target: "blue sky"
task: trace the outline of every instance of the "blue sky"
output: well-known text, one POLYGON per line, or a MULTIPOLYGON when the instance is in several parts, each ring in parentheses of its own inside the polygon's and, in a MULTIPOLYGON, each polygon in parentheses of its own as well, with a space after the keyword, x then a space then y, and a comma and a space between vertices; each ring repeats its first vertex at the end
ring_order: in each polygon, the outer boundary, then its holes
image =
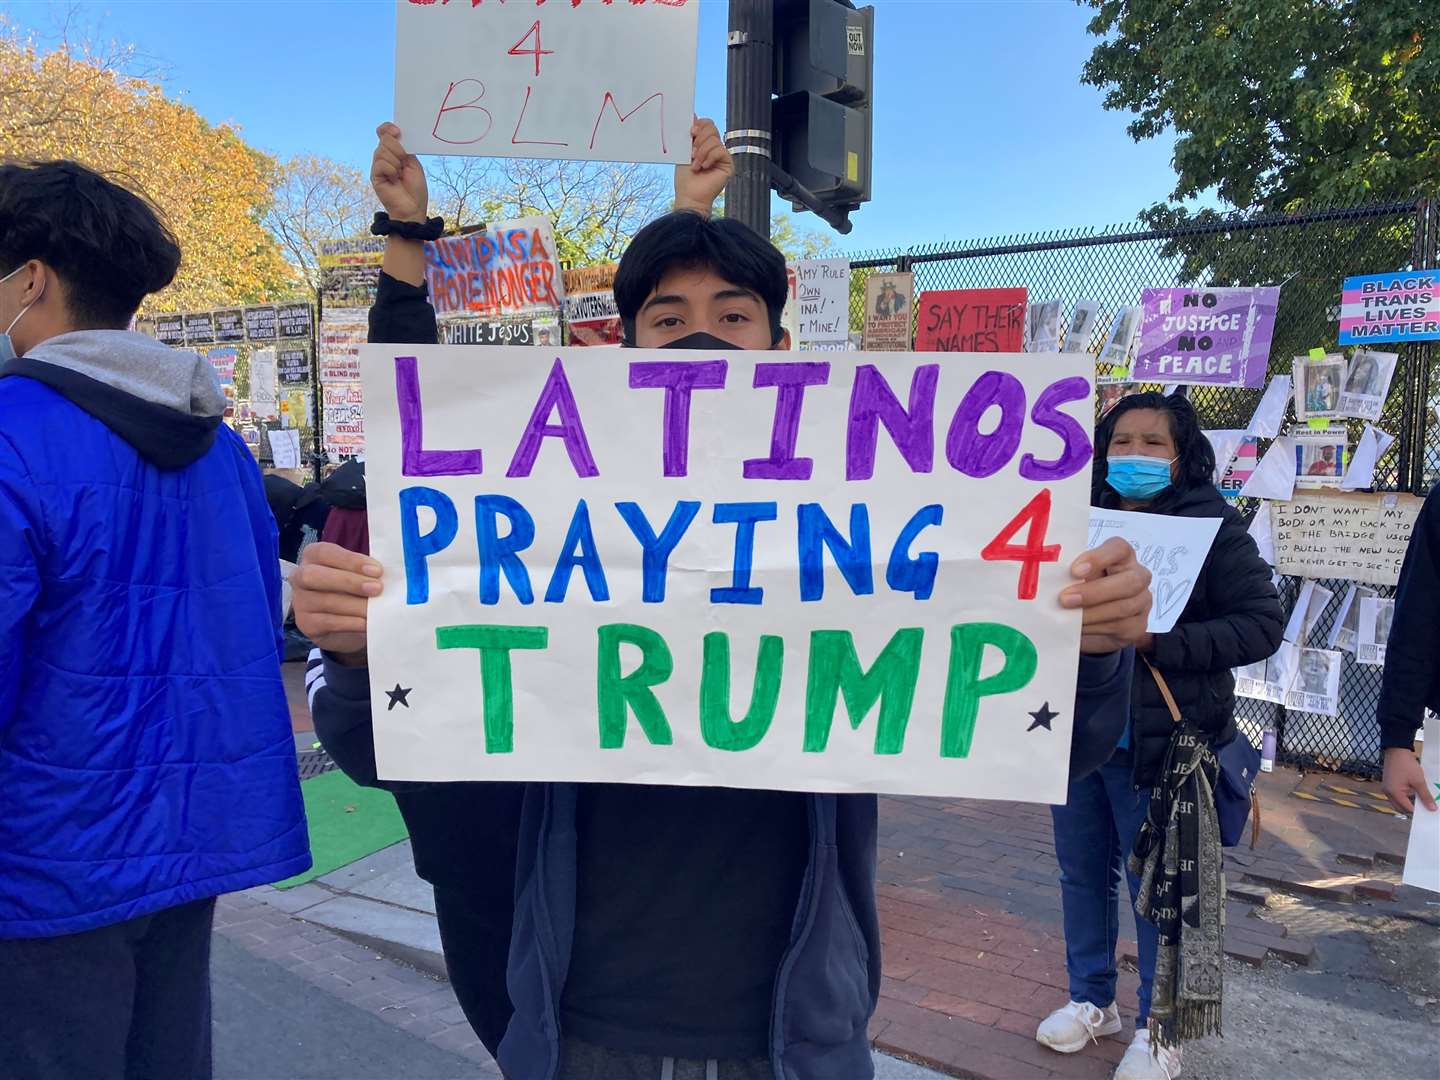
MULTIPOLYGON (((1069 0, 876 0, 874 201, 853 215, 854 232, 835 241, 839 250, 854 251, 1075 226, 1100 226, 1132 220, 1137 211, 1165 197, 1173 184, 1168 137, 1136 145, 1124 131, 1129 115, 1103 110, 1100 91, 1080 85, 1079 72, 1095 41, 1084 31, 1091 12, 1069 0)), ((151 2, 147 0, 85 0, 75 11, 99 37, 131 43, 163 66, 166 88, 212 120, 237 122, 250 142, 281 157, 312 151, 367 169, 375 124, 389 116, 393 79, 393 4, 388 0, 151 2)), ((697 111, 723 121, 727 13, 724 0, 701 0, 697 111)), ((64 14, 56 4, 0 1, 0 11, 43 34, 64 14)), ((824 229, 812 216, 800 214, 798 223, 824 229)))

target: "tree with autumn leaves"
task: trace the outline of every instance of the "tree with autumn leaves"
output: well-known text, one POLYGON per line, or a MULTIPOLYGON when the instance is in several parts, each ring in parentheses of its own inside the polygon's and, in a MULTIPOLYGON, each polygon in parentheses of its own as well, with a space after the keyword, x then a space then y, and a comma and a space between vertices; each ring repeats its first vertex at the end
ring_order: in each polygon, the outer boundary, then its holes
POLYGON ((149 301, 150 311, 195 309, 267 301, 296 294, 297 276, 261 219, 279 170, 278 162, 248 146, 232 126, 210 124, 193 109, 166 96, 155 82, 125 74, 131 54, 65 43, 45 51, 9 24, 0 23, 0 158, 19 160, 74 159, 145 195, 161 210, 181 244, 184 259, 175 284, 149 301))

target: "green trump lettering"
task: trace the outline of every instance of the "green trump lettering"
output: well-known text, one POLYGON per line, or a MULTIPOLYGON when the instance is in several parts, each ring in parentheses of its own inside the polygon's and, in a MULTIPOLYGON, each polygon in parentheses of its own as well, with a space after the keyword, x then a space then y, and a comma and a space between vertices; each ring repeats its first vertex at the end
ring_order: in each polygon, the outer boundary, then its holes
POLYGON ((465 648, 479 650, 483 699, 483 718, 486 753, 509 753, 513 751, 513 701, 511 649, 542 650, 548 646, 548 628, 531 626, 477 625, 456 625, 436 628, 436 645, 441 650, 465 648))
POLYGON ((971 749, 981 698, 988 696, 1012 693, 1028 685, 1036 672, 1037 654, 1033 642, 1018 630, 1005 624, 978 622, 954 626, 951 631, 951 653, 942 716, 941 757, 967 758, 971 749), (979 677, 986 645, 995 647, 1002 655, 1001 668, 986 678, 979 677))
POLYGON ((628 713, 632 712, 649 742, 655 745, 672 745, 673 735, 663 709, 652 688, 668 679, 673 671, 673 656, 663 637, 654 630, 634 624, 617 623, 598 627, 597 700, 601 749, 623 748, 626 736, 628 713), (640 665, 628 675, 621 675, 620 647, 628 643, 639 649, 642 657, 640 665))
POLYGON ((861 668, 850 630, 818 630, 812 632, 806 694, 804 745, 805 752, 820 752, 826 749, 839 697, 843 695, 851 727, 855 730, 879 700, 880 706, 874 745, 875 754, 894 755, 902 751, 919 672, 924 631, 920 628, 898 629, 868 670, 861 668))
POLYGON ((761 635, 749 709, 741 720, 733 721, 730 708, 731 680, 729 635, 716 631, 704 636, 700 700, 700 718, 702 735, 707 745, 724 751, 741 751, 750 749, 760 742, 771 726, 777 707, 783 668, 784 648, 782 638, 772 635, 761 635))

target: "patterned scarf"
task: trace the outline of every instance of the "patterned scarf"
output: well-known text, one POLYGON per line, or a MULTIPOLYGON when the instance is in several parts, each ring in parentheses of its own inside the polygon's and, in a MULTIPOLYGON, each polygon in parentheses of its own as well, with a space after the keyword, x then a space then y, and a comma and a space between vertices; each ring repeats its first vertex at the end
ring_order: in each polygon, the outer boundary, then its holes
POLYGON ((1225 890, 1220 835, 1214 800, 1218 762, 1207 740, 1188 723, 1181 722, 1172 737, 1161 778, 1152 791, 1147 818, 1138 835, 1129 863, 1130 871, 1140 877, 1136 913, 1158 927, 1159 939, 1150 1018, 1152 1042, 1157 1048, 1221 1033, 1224 911, 1225 890))

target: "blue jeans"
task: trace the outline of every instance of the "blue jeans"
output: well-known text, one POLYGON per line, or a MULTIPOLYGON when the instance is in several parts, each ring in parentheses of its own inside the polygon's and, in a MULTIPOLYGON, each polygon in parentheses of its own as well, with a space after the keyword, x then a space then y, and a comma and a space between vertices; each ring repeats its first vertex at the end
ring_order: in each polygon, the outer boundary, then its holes
MULTIPOLYGON (((1115 1000, 1117 978, 1116 947, 1119 926, 1118 885, 1122 871, 1127 877, 1132 905, 1138 891, 1139 880, 1124 868, 1148 808, 1149 790, 1133 789, 1131 755, 1122 750, 1099 770, 1069 785, 1067 804, 1052 807, 1055 845, 1059 867, 1070 998, 1104 1008, 1115 1000)), ((1136 916, 1139 974, 1137 1027, 1144 1027, 1150 1010, 1158 932, 1152 924, 1136 916)))

